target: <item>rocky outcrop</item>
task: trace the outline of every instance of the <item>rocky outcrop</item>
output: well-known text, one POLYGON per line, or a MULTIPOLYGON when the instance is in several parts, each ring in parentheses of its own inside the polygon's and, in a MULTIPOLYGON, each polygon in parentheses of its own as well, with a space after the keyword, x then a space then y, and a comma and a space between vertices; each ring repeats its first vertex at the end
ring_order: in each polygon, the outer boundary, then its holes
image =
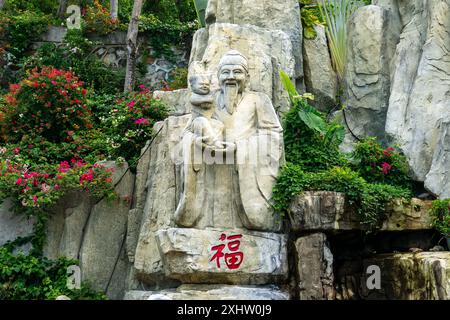
POLYGON ((333 256, 327 244, 325 234, 321 233, 317 233, 298 238, 295 244, 296 250, 296 256, 297 260, 296 269, 298 297, 301 300, 333 300, 335 295, 333 284, 334 283, 333 266, 333 256))
MULTIPOLYGON (((212 0, 208 2, 207 17, 207 24, 220 23, 229 23, 244 26, 252 25, 258 27, 271 30, 280 30, 287 34, 292 45, 295 62, 295 78, 301 78, 303 69, 302 60, 302 29, 299 12, 299 2, 296 0, 271 1, 272 0, 248 1, 212 0)), ((242 53, 247 55, 247 51, 242 53)), ((280 56, 275 57, 280 58, 280 56)))
POLYGON ((154 140, 149 152, 150 157, 146 182, 145 204, 141 211, 142 216, 134 259, 134 267, 137 273, 138 278, 150 284, 158 283, 164 277, 164 271, 162 265, 162 261, 156 241, 156 231, 161 228, 166 228, 175 226, 173 220, 173 213, 175 212, 177 202, 176 195, 178 191, 176 181, 176 173, 177 169, 176 162, 177 151, 176 147, 179 141, 181 135, 189 119, 189 116, 181 117, 170 117, 163 122, 156 124, 154 130, 159 133, 154 140))
POLYGON ((213 283, 236 284, 265 284, 276 283, 287 278, 288 269, 287 260, 287 240, 284 235, 272 233, 250 232, 246 230, 233 229, 228 231, 220 231, 179 228, 171 228, 157 231, 158 248, 161 253, 165 275, 170 278, 179 280, 185 283, 213 283), (232 272, 238 268, 240 272, 232 272))
MULTIPOLYGON (((376 5, 362 7, 356 12, 350 24, 348 70, 347 78, 348 96, 346 115, 350 129, 359 137, 376 136, 383 140, 398 144, 409 160, 412 176, 415 180, 425 182, 428 189, 440 197, 447 197, 446 189, 449 172, 443 163, 447 153, 445 143, 447 131, 446 122, 450 115, 450 48, 450 36, 448 32, 450 25, 450 4, 447 0, 431 1, 414 1, 378 0, 372 2, 376 5)), ((351 149, 349 142, 353 140, 351 136, 347 135, 343 150, 351 149)))
MULTIPOLYGON (((450 198, 450 174, 449 170, 450 156, 450 122, 446 121, 441 123, 441 129, 439 132, 440 137, 436 148, 433 155, 433 160, 431 168, 426 177, 425 186, 428 190, 442 199, 446 199, 450 198)), ((450 96, 449 98, 449 106, 450 104, 450 96)))
POLYGON ((338 299, 356 299, 379 300, 450 300, 450 254, 447 252, 420 252, 414 253, 384 254, 365 259, 362 264, 362 273, 356 273, 352 275, 346 275, 345 278, 338 279, 339 284, 338 289, 338 299), (370 266, 378 267, 381 272, 379 274, 379 288, 368 288, 367 281, 371 282, 370 276, 375 274, 372 272, 366 272, 370 266))
POLYGON ((34 220, 33 218, 27 218, 22 215, 18 215, 13 212, 12 208, 13 204, 11 199, 6 199, 0 205, 0 246, 10 241, 13 241, 20 237, 26 237, 31 235, 33 230, 34 220))
POLYGON ((82 280, 88 282, 94 289, 105 292, 112 299, 121 299, 125 291, 129 265, 126 256, 125 243, 128 215, 133 195, 134 183, 134 176, 128 169, 126 164, 118 165, 112 161, 99 163, 109 168, 114 168, 113 182, 116 186, 115 190, 119 199, 111 201, 104 199, 96 203, 86 193, 74 192, 67 195, 53 208, 47 227, 47 240, 44 249, 44 255, 53 259, 64 256, 80 261, 82 280))
POLYGON ((306 91, 315 95, 315 99, 310 103, 320 110, 324 112, 328 112, 334 108, 336 104, 336 98, 338 86, 336 74, 333 69, 330 56, 325 29, 323 26, 318 25, 314 27, 317 35, 315 39, 303 39, 303 47, 304 67, 306 91))
POLYGON ((399 2, 398 7, 403 25, 401 39, 397 47, 395 63, 396 69, 392 77, 392 87, 386 126, 386 132, 396 141, 400 143, 402 149, 408 158, 415 178, 420 181, 424 181, 431 168, 441 138, 443 121, 449 118, 450 114, 450 35, 448 31, 450 27, 450 3, 444 0, 439 1, 423 1, 399 2))
POLYGON ((160 100, 164 105, 168 107, 171 115, 184 115, 190 113, 191 109, 191 106, 189 102, 189 93, 187 89, 179 89, 181 90, 169 91, 154 91, 154 98, 160 100))
MULTIPOLYGON (((389 15, 383 7, 370 5, 359 8, 352 17, 349 23, 348 44, 348 64, 346 78, 347 87, 345 116, 349 129, 358 137, 375 136, 384 141, 384 130, 389 103, 390 85, 390 63, 392 56, 390 56, 396 44, 395 40, 385 36, 390 32, 389 15)), ((351 134, 347 134, 345 145, 354 139, 351 134)))
POLYGON ((287 292, 281 290, 275 286, 240 286, 218 285, 183 285, 175 289, 170 289, 159 291, 128 291, 125 296, 124 300, 288 300, 290 296, 287 292))
POLYGON ((294 79, 295 73, 295 58, 293 54, 293 45, 289 36, 285 33, 277 29, 273 30, 252 25, 241 25, 226 23, 216 23, 209 26, 208 31, 207 44, 198 44, 205 49, 203 53, 198 55, 197 60, 192 61, 189 68, 189 74, 202 73, 206 73, 212 75, 212 88, 218 88, 217 78, 218 64, 221 57, 231 49, 238 49, 249 61, 250 84, 249 89, 253 91, 262 92, 266 93, 271 99, 276 110, 281 111, 286 111, 289 107, 288 97, 281 83, 279 75, 280 70, 283 70, 294 79))
MULTIPOLYGON (((297 232, 306 231, 337 231, 364 230, 364 227, 360 225, 359 219, 354 209, 347 205, 344 194, 334 192, 320 191, 318 192, 305 192, 295 197, 290 206, 289 213, 292 230, 297 232)), ((427 230, 432 228, 431 223, 431 219, 428 212, 431 207, 431 201, 423 201, 419 199, 413 199, 409 201, 397 199, 386 205, 386 217, 379 231, 390 231, 427 230)))

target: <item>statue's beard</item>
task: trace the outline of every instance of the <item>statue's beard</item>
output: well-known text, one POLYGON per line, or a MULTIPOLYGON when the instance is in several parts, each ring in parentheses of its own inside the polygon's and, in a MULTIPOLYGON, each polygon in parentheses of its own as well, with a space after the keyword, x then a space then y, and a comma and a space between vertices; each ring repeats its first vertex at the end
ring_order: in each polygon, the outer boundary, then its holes
POLYGON ((224 90, 223 95, 224 93, 224 104, 229 114, 233 114, 236 107, 238 98, 239 88, 237 84, 230 84, 224 86, 224 90))

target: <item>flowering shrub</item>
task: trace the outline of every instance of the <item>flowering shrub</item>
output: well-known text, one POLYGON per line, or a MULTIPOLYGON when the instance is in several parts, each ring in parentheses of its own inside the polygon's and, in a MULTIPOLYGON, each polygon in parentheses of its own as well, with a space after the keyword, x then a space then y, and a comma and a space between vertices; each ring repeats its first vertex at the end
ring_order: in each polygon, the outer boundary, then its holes
MULTIPOLYGON (((101 165, 97 164, 92 165, 79 158, 73 158, 69 161, 63 161, 56 165, 50 165, 33 168, 26 164, 22 164, 16 159, 20 159, 20 150, 16 150, 18 154, 11 159, 7 158, 3 155, 0 164, 0 200, 10 196, 15 199, 17 203, 25 209, 49 207, 53 205, 69 190, 82 189, 89 193, 94 197, 98 198, 102 197, 113 198, 115 194, 112 182, 112 170, 101 165)), ((4 152, 3 148, 0 152, 4 152)))
POLYGON ((73 73, 49 67, 43 67, 41 71, 33 70, 28 78, 17 84, 11 85, 9 93, 5 97, 3 102, 0 106, 0 141, 9 142, 17 142, 25 139, 31 135, 39 136, 49 141, 58 142, 71 141, 73 133, 80 129, 86 129, 93 128, 90 119, 91 113, 86 103, 87 90, 83 87, 83 83, 73 73))
POLYGON ((147 140, 151 139, 153 132, 152 128, 155 122, 162 120, 167 116, 167 111, 162 102, 153 98, 153 94, 145 86, 141 85, 139 92, 132 92, 117 100, 114 106, 109 108, 100 118, 101 126, 106 136, 106 145, 109 157, 115 159, 119 157, 127 159, 131 166, 134 164, 136 159, 140 156, 140 151, 147 140))
POLYGON ((108 34, 116 29, 119 24, 117 19, 111 19, 110 14, 108 9, 102 6, 102 5, 98 0, 94 0, 93 5, 86 8, 84 16, 85 26, 85 31, 94 33, 94 32, 100 35, 104 35, 108 34))
POLYGON ((406 158, 402 155, 394 148, 390 147, 386 149, 382 148, 375 138, 368 138, 358 143, 353 153, 353 158, 356 160, 357 164, 355 168, 360 174, 364 178, 369 182, 374 183, 385 183, 393 185, 402 186, 406 187, 410 186, 410 180, 408 176, 408 166, 406 158))

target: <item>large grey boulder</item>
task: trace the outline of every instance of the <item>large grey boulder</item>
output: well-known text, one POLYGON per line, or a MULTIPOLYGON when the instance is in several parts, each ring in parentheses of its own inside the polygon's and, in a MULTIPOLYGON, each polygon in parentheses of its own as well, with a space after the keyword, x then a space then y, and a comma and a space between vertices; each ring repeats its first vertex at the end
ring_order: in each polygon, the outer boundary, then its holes
MULTIPOLYGON (((435 157, 441 155, 439 151, 442 131, 441 130, 442 122, 450 117, 450 53, 449 49, 450 37, 448 31, 450 27, 450 4, 447 0, 440 1, 397 1, 398 8, 403 28, 397 48, 394 64, 395 68, 392 75, 392 85, 386 124, 386 132, 395 142, 399 143, 401 148, 408 158, 414 178, 419 181, 425 181, 435 157)), ((436 192, 436 188, 429 181, 428 185, 436 192)), ((448 170, 443 174, 448 175, 448 170)))
MULTIPOLYGON (((156 241, 156 236, 155 232, 159 229, 174 226, 173 215, 176 209, 177 201, 176 196, 179 192, 176 182, 176 173, 177 169, 176 164, 176 147, 180 140, 181 135, 189 119, 189 115, 180 117, 171 116, 163 122, 160 122, 155 125, 154 130, 159 133, 154 140, 150 150, 150 157, 146 182, 146 194, 134 259, 134 267, 138 278, 143 281, 151 284, 162 281, 164 274, 161 258, 156 241)), ((142 158, 141 161, 147 161, 142 158)))
POLYGON ((274 233, 252 232, 244 229, 222 230, 204 230, 185 228, 160 229, 157 233, 158 246, 162 256, 164 270, 167 277, 187 283, 216 283, 239 284, 263 284, 276 283, 286 279, 288 271, 287 258, 287 241, 286 236, 274 233))
POLYGON ((440 138, 434 154, 431 168, 426 177, 425 183, 425 187, 433 193, 443 199, 447 199, 450 198, 450 122, 444 122, 441 126, 441 131, 439 132, 440 138))
MULTIPOLYGON (((289 209, 289 214, 292 230, 297 232, 312 231, 318 232, 337 231, 364 230, 366 228, 360 224, 360 220, 354 208, 349 206, 346 202, 345 195, 341 193, 322 191, 315 192, 304 192, 293 199, 289 209)), ((395 199, 386 205, 386 218, 380 227, 380 231, 408 231, 429 230, 432 228, 431 219, 428 212, 431 207, 431 201, 423 201, 419 199, 413 198, 410 202, 402 199, 395 199)))
POLYGON ((23 215, 19 215, 14 213, 12 209, 13 204, 10 198, 3 201, 0 205, 0 246, 4 244, 9 241, 13 241, 20 237, 26 237, 31 235, 33 231, 33 227, 35 219, 31 218, 27 218, 23 215))
POLYGON ((92 209, 93 201, 87 193, 80 191, 75 191, 67 194, 52 208, 47 225, 47 240, 44 247, 44 255, 52 260, 62 256, 73 259, 78 259, 83 239, 83 233, 92 209))
MULTIPOLYGON (((271 30, 280 30, 288 35, 292 44, 293 52, 295 60, 295 78, 302 77, 303 64, 302 59, 302 28, 300 18, 299 2, 296 0, 282 0, 274 1, 270 0, 248 1, 210 0, 208 4, 207 13, 207 24, 220 23, 229 23, 243 26, 247 26, 251 25, 271 30)), ((245 54, 247 52, 242 52, 240 48, 234 48, 245 54)))
POLYGON ((79 255, 83 280, 89 282, 94 289, 107 292, 110 297, 114 299, 121 298, 125 290, 126 270, 124 266, 124 253, 128 214, 132 197, 134 184, 134 176, 128 169, 126 164, 116 166, 115 162, 103 162, 104 167, 114 167, 113 183, 117 185, 115 190, 118 194, 119 198, 113 201, 109 201, 105 199, 94 205, 85 228, 83 240, 79 255), (116 270, 121 270, 122 272, 118 274, 116 270), (114 290, 109 286, 113 284, 114 290))
MULTIPOLYGON (((372 258, 364 260, 363 266, 363 270, 367 270, 368 266, 375 265, 381 268, 381 290, 368 290, 367 286, 363 282, 361 287, 362 289, 361 296, 365 299, 386 299, 390 300, 394 299, 409 300, 450 300, 450 252, 422 252, 414 254, 410 253, 378 255, 372 258)), ((368 275, 363 276, 363 281, 367 279, 368 275)))
POLYGON ((315 100, 310 103, 320 110, 326 112, 332 109, 335 105, 338 86, 336 74, 332 66, 325 29, 323 26, 318 25, 314 27, 317 35, 315 39, 304 39, 303 44, 304 67, 306 91, 315 95, 315 100))
MULTIPOLYGON (((347 87, 347 97, 345 114, 349 129, 358 137, 375 136, 383 140, 386 115, 389 105, 390 83, 390 67, 391 53, 396 44, 391 38, 386 36, 390 31, 388 11, 379 6, 370 5, 359 8, 350 19, 348 39, 348 65, 346 77, 347 87)), ((346 134, 345 145, 349 144, 355 138, 350 134, 346 134)), ((344 150, 350 147, 343 147, 344 150)))
POLYGON ((298 298, 301 300, 330 300, 334 299, 335 294, 333 286, 334 277, 333 272, 333 256, 327 244, 327 240, 325 234, 321 233, 317 233, 298 238, 295 243, 297 264, 296 262, 296 273, 298 284, 298 298))

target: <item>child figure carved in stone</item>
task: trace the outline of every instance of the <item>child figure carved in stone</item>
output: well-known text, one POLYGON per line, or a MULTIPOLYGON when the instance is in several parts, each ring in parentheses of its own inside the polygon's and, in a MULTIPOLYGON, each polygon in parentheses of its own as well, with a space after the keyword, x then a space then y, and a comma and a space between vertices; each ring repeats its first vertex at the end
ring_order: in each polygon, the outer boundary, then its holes
POLYGON ((224 128, 222 123, 211 118, 214 113, 214 95, 211 91, 210 86, 210 78, 206 75, 194 75, 189 78, 189 81, 191 86, 192 94, 190 100, 192 107, 192 119, 187 129, 200 139, 207 146, 217 149, 223 149, 224 145, 222 141, 223 131, 224 128))

